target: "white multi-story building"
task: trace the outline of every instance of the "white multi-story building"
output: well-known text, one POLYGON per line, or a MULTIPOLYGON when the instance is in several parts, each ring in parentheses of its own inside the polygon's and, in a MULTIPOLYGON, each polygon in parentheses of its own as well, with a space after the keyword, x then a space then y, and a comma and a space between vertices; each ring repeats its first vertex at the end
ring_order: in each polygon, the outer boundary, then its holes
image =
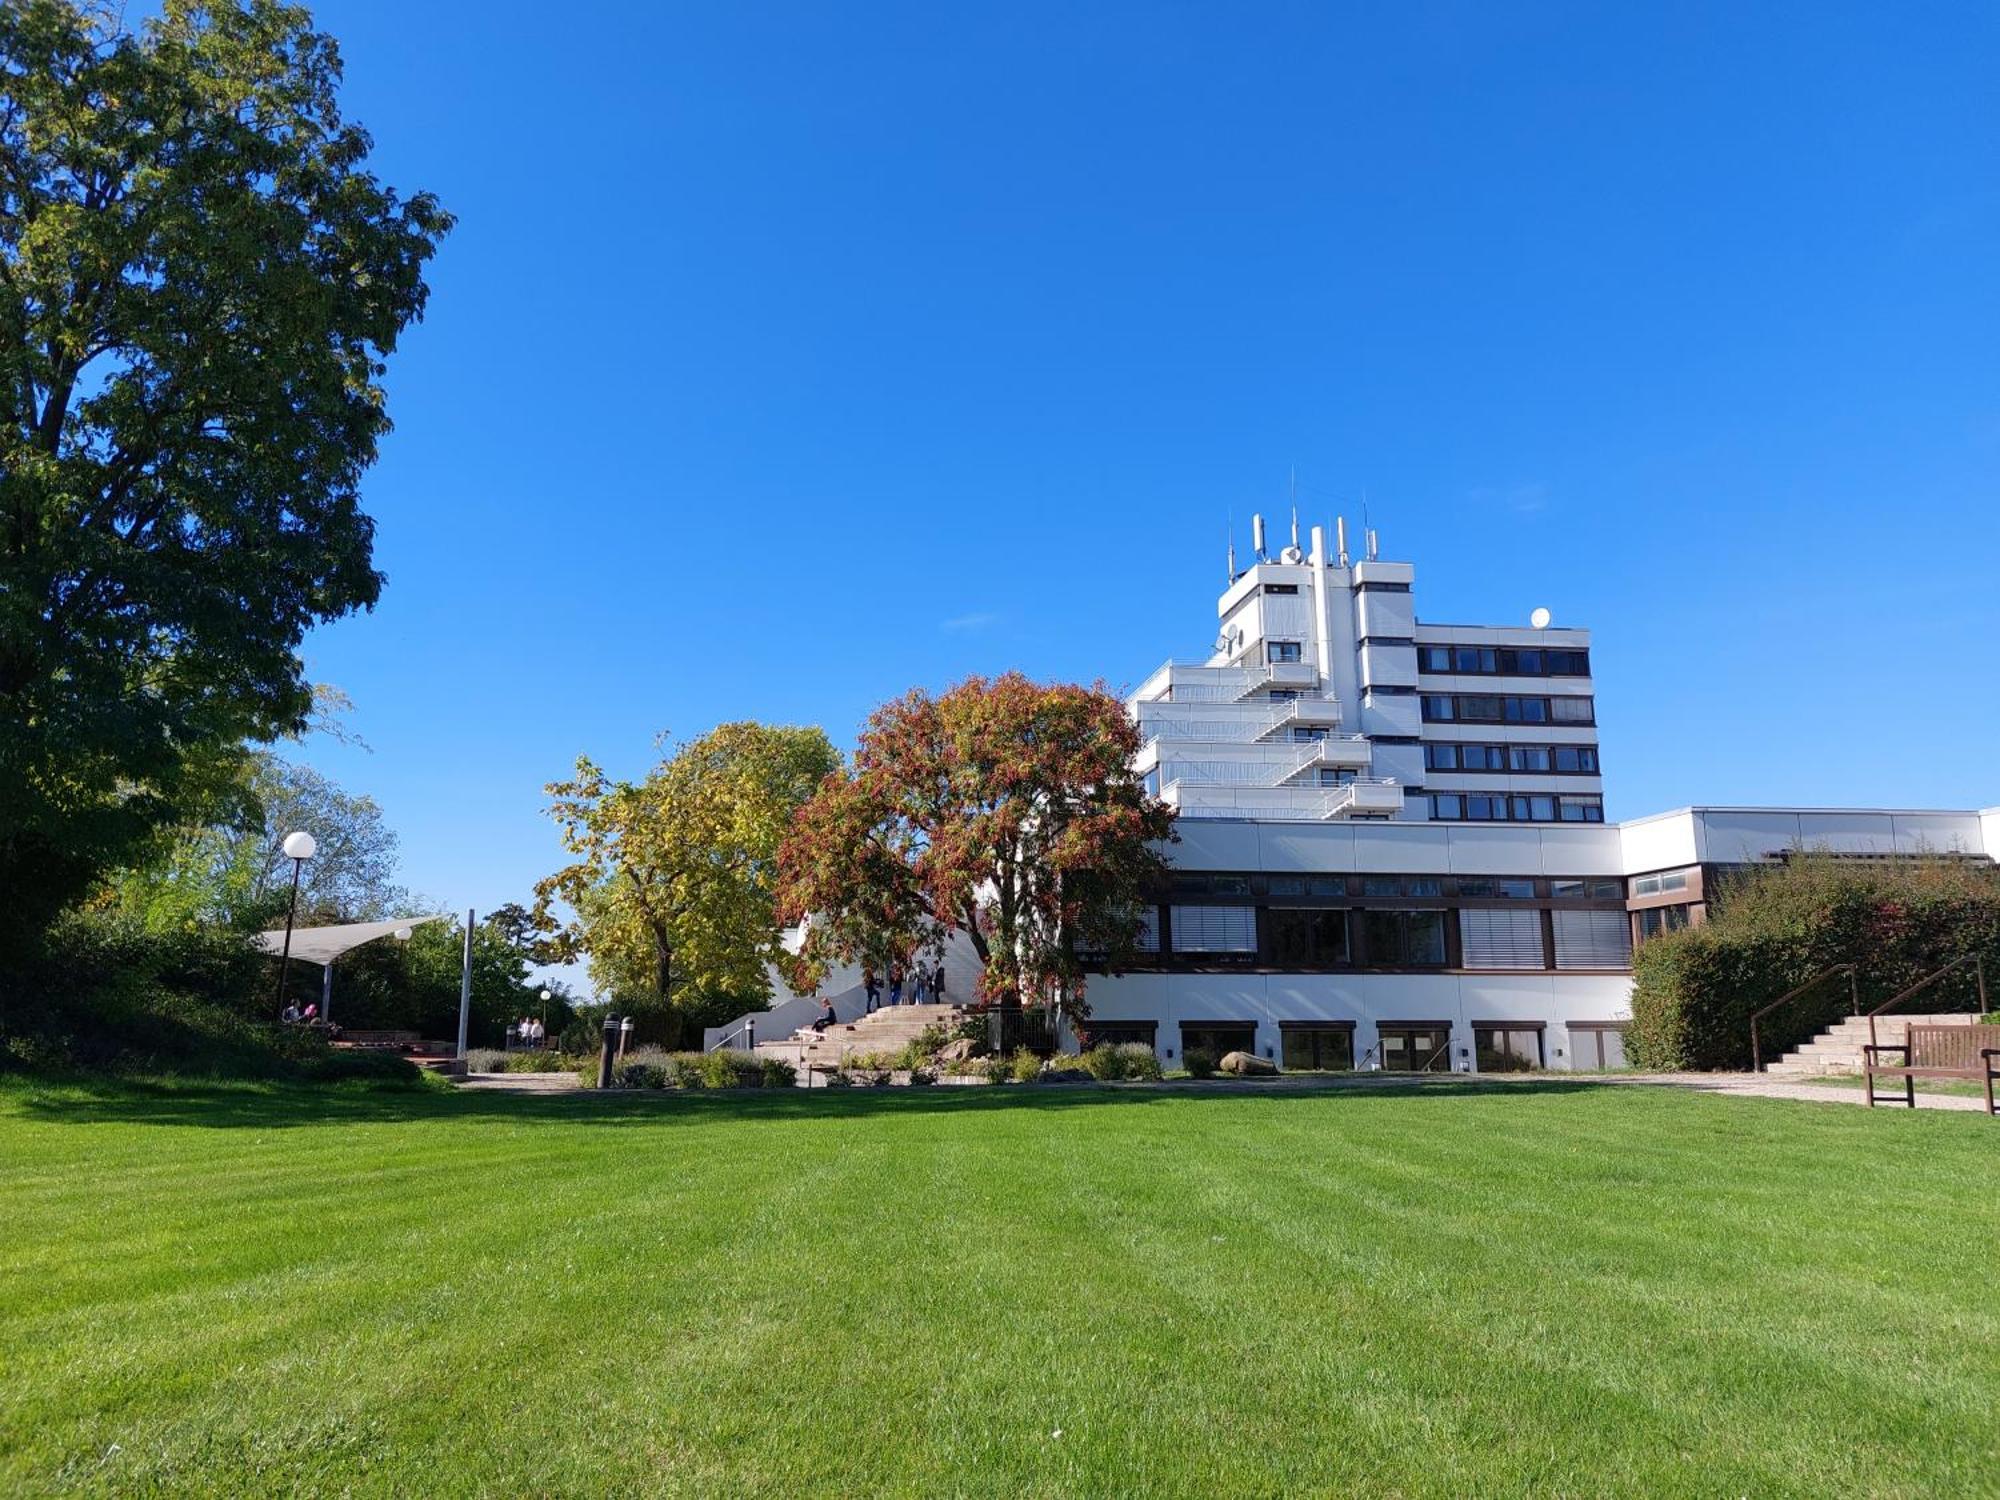
POLYGON ((1412 565, 1376 558, 1350 559, 1341 524, 1330 556, 1323 528, 1312 528, 1309 552, 1293 540, 1274 561, 1263 553, 1261 519, 1257 561, 1231 577, 1218 605, 1220 628, 1212 655, 1198 664, 1165 663, 1141 684, 1129 702, 1146 741, 1139 763, 1151 789, 1187 818, 1252 818, 1311 822, 1384 819, 1597 824, 1603 817, 1588 631, 1550 628, 1542 611, 1527 628, 1431 625, 1415 617, 1412 565))
POLYGON ((1190 1049, 1254 1051, 1291 1067, 1614 1067, 1622 1062, 1634 942, 1703 917, 1705 890, 1721 871, 1811 847, 1869 856, 1947 851, 1990 858, 2000 849, 2000 813, 1690 808, 1617 826, 1605 824, 1588 631, 1552 628, 1542 609, 1523 628, 1429 624, 1417 615, 1410 564, 1380 560, 1371 532, 1362 559, 1349 558, 1341 525, 1330 553, 1322 529, 1268 557, 1258 523, 1256 561, 1227 580, 1214 653, 1198 665, 1163 665, 1128 700, 1144 739, 1138 769, 1179 814, 1173 883, 1153 911, 1141 964, 1090 981, 1090 1040, 1149 1041, 1170 1061, 1190 1049))
MULTIPOLYGON (((1522 628, 1431 624, 1417 616, 1412 565, 1379 559, 1372 532, 1359 559, 1348 556, 1343 525, 1267 555, 1259 522, 1255 561, 1240 573, 1231 561, 1213 653, 1197 663, 1162 665, 1129 697, 1143 740, 1137 768, 1179 815, 1170 889, 1159 892, 1137 963, 1090 977, 1084 1040, 1145 1041, 1172 1064, 1190 1049, 1253 1051, 1291 1068, 1468 1069, 1621 1065, 1635 942, 1702 918, 1708 891, 1727 870, 1813 848, 1867 857, 1937 853, 2000 859, 2000 808, 1977 812, 1693 807, 1621 824, 1605 824, 1589 632, 1552 626, 1541 609, 1522 628)), ((969 997, 977 981, 970 950, 954 944, 947 993, 969 997)), ((862 1006, 851 974, 830 986, 843 1020, 862 1006)))

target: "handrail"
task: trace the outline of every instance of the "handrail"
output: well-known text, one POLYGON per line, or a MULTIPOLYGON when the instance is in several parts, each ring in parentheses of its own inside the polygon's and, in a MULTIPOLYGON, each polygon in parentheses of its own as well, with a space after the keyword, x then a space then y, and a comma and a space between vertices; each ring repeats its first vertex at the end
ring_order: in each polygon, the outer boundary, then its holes
POLYGON ((1926 988, 1969 962, 1973 963, 1979 1004, 1979 1013, 1983 1013, 1989 1008, 1983 966, 1983 956, 1976 952, 1961 956, 1921 979, 1867 1013, 1871 1049, 1877 1045, 1876 1017, 1926 988))
POLYGON ((738 1037, 747 1037, 750 1045, 744 1050, 755 1051, 755 1019, 747 1019, 741 1026, 725 1034, 712 1045, 703 1050, 710 1052, 725 1049, 738 1037))
POLYGON ((1753 1060, 1753 1072, 1761 1072, 1760 1022, 1763 1017, 1835 975, 1845 972, 1849 980, 1851 1011, 1858 1010, 1858 973, 1855 964, 1844 963, 1825 970, 1754 1013, 1750 1019, 1753 1060))

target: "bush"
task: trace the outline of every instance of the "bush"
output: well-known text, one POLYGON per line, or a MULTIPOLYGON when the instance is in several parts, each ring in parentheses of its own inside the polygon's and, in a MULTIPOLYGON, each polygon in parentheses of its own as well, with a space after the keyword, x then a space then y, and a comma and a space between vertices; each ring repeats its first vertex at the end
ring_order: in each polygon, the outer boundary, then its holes
POLYGON ((763 1086, 770 1088, 785 1088, 797 1086, 797 1070, 793 1064, 774 1057, 766 1057, 761 1059, 763 1086))
POLYGON ((1039 1076, 1042 1069, 1041 1059, 1024 1049, 1013 1054, 1007 1065, 1012 1078, 1017 1082, 1034 1082, 1039 1076))
POLYGON ((505 1071, 516 1073, 545 1074, 570 1071, 577 1064, 578 1060, 553 1051, 537 1050, 513 1053, 506 1056, 505 1071))
POLYGON ((1212 1053, 1204 1049, 1193 1049, 1185 1052, 1183 1058, 1183 1064, 1190 1077, 1197 1079, 1205 1079, 1213 1077, 1217 1069, 1217 1060, 1212 1053))
POLYGON ((491 1048, 469 1048, 467 1054, 468 1071, 475 1073, 492 1073, 508 1071, 509 1055, 504 1050, 491 1048))
POLYGON ((643 1062, 628 1061, 615 1068, 612 1077, 612 1087, 622 1089, 664 1089, 672 1086, 670 1077, 666 1069, 656 1065, 643 1062))
POLYGON ((1164 1075, 1158 1056, 1153 1047, 1140 1043, 1124 1043, 1113 1046, 1111 1050, 1120 1057, 1122 1074, 1125 1079, 1135 1081, 1159 1081, 1164 1075))
MULTIPOLYGON (((1712 892, 1708 923, 1653 937, 1634 953, 1633 1023, 1626 1039, 1628 1058, 1637 1067, 1664 1070, 1742 1069, 1751 1065, 1750 1016, 1788 991, 1844 963, 1856 966, 1859 1006, 1868 1010, 1962 955, 1982 953, 1990 969, 2000 962, 2000 880, 1958 861, 1862 862, 1809 854, 1782 865, 1759 867, 1712 892)), ((1767 1062, 1826 1028, 1857 1003, 1844 976, 1833 976, 1760 1022, 1762 1053, 1767 1062)), ((1969 966, 1911 1003, 1910 1010, 1941 1011, 1965 1008, 1972 992, 1969 966)))

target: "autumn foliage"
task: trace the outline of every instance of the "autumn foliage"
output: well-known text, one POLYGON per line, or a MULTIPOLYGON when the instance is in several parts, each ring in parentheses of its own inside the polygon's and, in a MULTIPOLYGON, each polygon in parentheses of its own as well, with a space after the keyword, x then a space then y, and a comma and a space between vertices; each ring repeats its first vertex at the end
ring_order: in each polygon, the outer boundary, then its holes
POLYGON ((1113 967, 1131 953, 1141 927, 1140 906, 1165 875, 1158 844, 1173 839, 1172 810, 1148 795, 1131 765, 1140 741, 1123 705, 1100 686, 1042 685, 1014 672, 994 679, 972 678, 935 698, 920 689, 884 706, 868 721, 850 769, 831 774, 795 819, 780 853, 779 901, 788 918, 808 921, 792 977, 795 988, 810 989, 833 962, 864 964, 880 974, 940 955, 950 932, 964 933, 984 963, 981 999, 987 1003, 1053 1005, 1074 1016, 1086 1013, 1080 953, 1104 954, 1113 967))

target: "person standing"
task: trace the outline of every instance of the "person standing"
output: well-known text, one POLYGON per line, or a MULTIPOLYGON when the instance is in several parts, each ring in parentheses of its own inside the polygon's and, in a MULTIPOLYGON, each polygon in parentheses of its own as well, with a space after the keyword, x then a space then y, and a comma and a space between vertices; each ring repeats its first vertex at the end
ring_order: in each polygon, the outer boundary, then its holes
POLYGON ((933 993, 936 1002, 941 1004, 946 1002, 946 988, 945 967, 941 958, 934 971, 933 993))
POLYGON ((902 1003, 903 976, 899 967, 892 967, 889 974, 889 996, 888 1003, 890 1007, 899 1007, 902 1003))
POLYGON ((865 1013, 872 1013, 879 1007, 881 998, 881 988, 877 977, 871 969, 864 969, 863 978, 863 985, 865 993, 865 1013))

